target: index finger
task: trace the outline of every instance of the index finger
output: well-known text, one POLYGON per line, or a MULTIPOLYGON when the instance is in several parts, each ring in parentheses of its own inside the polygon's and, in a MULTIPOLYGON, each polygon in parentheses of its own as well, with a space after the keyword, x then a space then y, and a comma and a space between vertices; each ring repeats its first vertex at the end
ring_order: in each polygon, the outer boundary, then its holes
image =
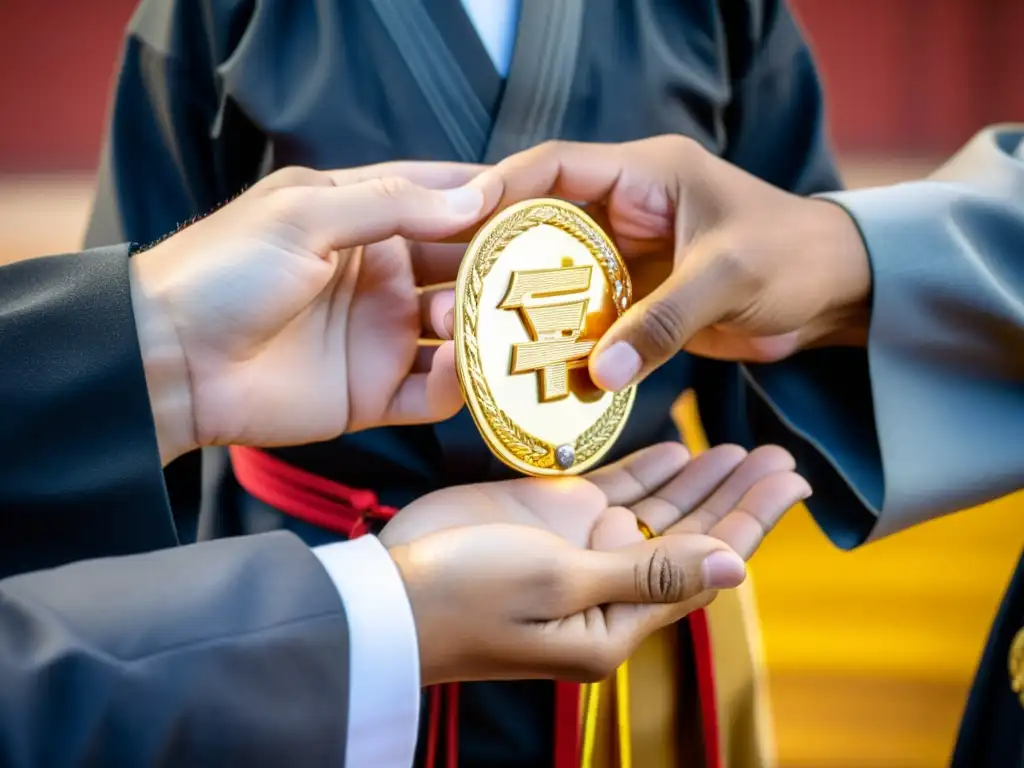
POLYGON ((419 186, 402 177, 375 178, 370 180, 338 187, 294 187, 277 190, 270 199, 278 218, 289 223, 294 228, 289 234, 294 237, 297 231, 305 235, 305 246, 322 257, 329 252, 379 242, 395 235, 414 240, 437 240, 449 236, 477 219, 484 203, 478 191, 464 186, 442 191, 419 186))
POLYGON ((431 189, 448 189, 464 185, 476 177, 491 166, 475 164, 448 162, 394 161, 352 168, 331 170, 325 172, 335 186, 345 186, 381 178, 402 178, 419 186, 431 189))
POLYGON ((684 470, 690 457, 685 447, 680 442, 668 442, 646 447, 612 464, 600 468, 585 475, 584 479, 596 486, 604 493, 609 507, 634 505, 654 494, 663 486, 671 481, 684 470))
POLYGON ((479 175, 472 183, 483 191, 488 202, 495 200, 499 209, 523 200, 536 197, 555 196, 586 204, 605 199, 612 191, 624 170, 625 155, 622 144, 599 144, 557 141, 550 141, 511 156, 479 175))

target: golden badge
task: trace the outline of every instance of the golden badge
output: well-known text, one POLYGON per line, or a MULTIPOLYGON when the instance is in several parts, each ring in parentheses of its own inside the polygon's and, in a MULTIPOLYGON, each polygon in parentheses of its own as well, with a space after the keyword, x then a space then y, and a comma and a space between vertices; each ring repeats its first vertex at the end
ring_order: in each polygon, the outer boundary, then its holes
POLYGON ((456 288, 455 336, 457 368, 468 408, 492 452, 509 466, 529 475, 579 474, 596 463, 610 449, 627 421, 635 395, 635 386, 612 395, 596 387, 587 373, 587 358, 601 336, 631 304, 631 286, 624 262, 611 241, 594 221, 579 208, 557 199, 525 201, 494 216, 473 239, 461 265, 456 288))
POLYGON ((1008 663, 1011 689, 1018 695, 1021 705, 1024 706, 1024 628, 1021 628, 1016 634, 1012 641, 1008 659, 1008 663))

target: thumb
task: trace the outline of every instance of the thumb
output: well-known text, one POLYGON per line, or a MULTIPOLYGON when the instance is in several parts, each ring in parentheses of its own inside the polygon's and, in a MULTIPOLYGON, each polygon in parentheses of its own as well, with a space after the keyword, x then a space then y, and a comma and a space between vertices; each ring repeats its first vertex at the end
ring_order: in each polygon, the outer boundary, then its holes
POLYGON ((278 214, 281 219, 294 226, 312 239, 311 250, 321 253, 375 243, 396 235, 411 239, 430 241, 446 238, 475 222, 483 212, 484 198, 480 190, 467 186, 444 190, 427 189, 400 177, 380 178, 340 187, 303 187, 278 190, 267 199, 276 199, 283 210, 278 214))
POLYGON ((446 341, 435 350, 428 373, 412 373, 403 380, 383 414, 379 425, 407 425, 439 422, 454 416, 463 406, 463 397, 456 368, 454 345, 446 341))
POLYGON ((717 539, 702 535, 673 535, 642 542, 611 552, 582 551, 574 576, 575 589, 571 590, 577 602, 567 613, 581 611, 593 606, 614 603, 680 603, 691 599, 706 591, 737 587, 745 579, 746 568, 742 558, 717 539))
POLYGON ((611 507, 606 509, 592 529, 589 545, 590 550, 605 551, 618 549, 628 545, 645 541, 644 536, 638 526, 636 516, 628 509, 624 507, 611 507))
POLYGON ((671 275, 649 295, 632 306, 602 337, 590 357, 589 370, 595 383, 607 391, 619 391, 646 375, 680 351, 694 335, 728 316, 740 295, 727 271, 716 269, 714 265, 690 268, 684 260, 671 275))

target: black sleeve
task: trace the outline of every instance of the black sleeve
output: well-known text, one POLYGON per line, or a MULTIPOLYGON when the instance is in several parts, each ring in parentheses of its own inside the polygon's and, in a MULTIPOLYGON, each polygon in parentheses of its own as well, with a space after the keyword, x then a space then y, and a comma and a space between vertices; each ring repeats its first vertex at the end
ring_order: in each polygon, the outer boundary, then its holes
POLYGON ((274 533, 188 546, 144 555, 91 561, 0 580, 0 764, 12 768, 99 766, 321 766, 339 768, 345 764, 349 687, 349 632, 343 605, 328 575, 311 551, 291 534, 274 533))
POLYGON ((159 239, 195 217, 210 212, 221 200, 223 193, 218 184, 212 130, 218 112, 212 60, 189 54, 203 50, 203 15, 195 4, 186 0, 143 0, 129 24, 111 97, 107 130, 102 150, 94 205, 86 235, 86 248, 124 242, 146 244, 159 239))
MULTIPOLYGON (((729 62, 734 95, 725 117, 727 138, 725 159, 775 186, 804 195, 839 189, 841 185, 827 137, 822 88, 810 50, 784 0, 718 0, 725 28, 733 32, 728 38, 729 62)), ((745 416, 747 395, 740 371, 734 364, 700 358, 695 363, 694 382, 704 429, 711 444, 734 441, 753 448, 754 440, 745 416)))
POLYGON ((113 247, 84 253, 27 260, 0 269, 0 489, 0 576, 85 558, 130 553, 170 546, 177 542, 167 501, 130 297, 127 247, 113 247))
MULTIPOLYGON (((168 44, 178 40, 182 31, 173 12, 161 16, 152 12, 154 2, 143 2, 129 28, 109 110, 109 123, 102 151, 93 208, 86 232, 85 248, 127 241, 143 245, 153 243, 189 221, 216 208, 218 197, 213 171, 213 147, 209 137, 216 103, 210 89, 198 86, 202 80, 184 67, 170 50, 161 50, 132 29, 141 24, 148 29, 157 26, 168 44)), ((178 458, 166 468, 165 479, 176 528, 183 541, 194 540, 198 526, 201 486, 201 453, 197 451, 178 458)), ((176 0, 161 0, 172 11, 182 5, 176 0)))
MULTIPOLYGON (((142 0, 129 24, 112 93, 93 209, 87 230, 86 248, 122 242, 148 245, 198 216, 206 215, 256 179, 264 147, 263 138, 230 103, 221 103, 216 71, 244 33, 253 3, 243 0, 142 0)), ((180 537, 189 541, 195 536, 200 500, 200 452, 192 452, 166 467, 165 478, 180 537)))
POLYGON ((749 30, 748 40, 729 40, 730 64, 734 95, 726 117, 728 145, 725 155, 727 160, 772 184, 799 194, 811 194, 839 189, 841 184, 828 139, 822 87, 811 51, 784 0, 719 0, 727 26, 749 30))

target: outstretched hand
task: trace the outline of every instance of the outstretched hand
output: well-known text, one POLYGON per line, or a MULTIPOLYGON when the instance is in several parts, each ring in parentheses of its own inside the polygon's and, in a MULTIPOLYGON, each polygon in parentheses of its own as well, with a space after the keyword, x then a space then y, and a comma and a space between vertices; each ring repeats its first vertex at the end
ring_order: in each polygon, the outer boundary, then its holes
POLYGON ((649 634, 711 601, 715 590, 737 586, 745 577, 744 563, 786 510, 810 494, 806 482, 793 472, 794 460, 778 447, 761 448, 749 454, 735 446, 720 446, 691 461, 680 443, 656 445, 583 477, 530 478, 449 488, 424 496, 401 511, 380 534, 405 576, 417 620, 425 680, 542 676, 595 679, 606 676, 649 634), (639 518, 662 538, 645 542, 636 522, 639 518))

